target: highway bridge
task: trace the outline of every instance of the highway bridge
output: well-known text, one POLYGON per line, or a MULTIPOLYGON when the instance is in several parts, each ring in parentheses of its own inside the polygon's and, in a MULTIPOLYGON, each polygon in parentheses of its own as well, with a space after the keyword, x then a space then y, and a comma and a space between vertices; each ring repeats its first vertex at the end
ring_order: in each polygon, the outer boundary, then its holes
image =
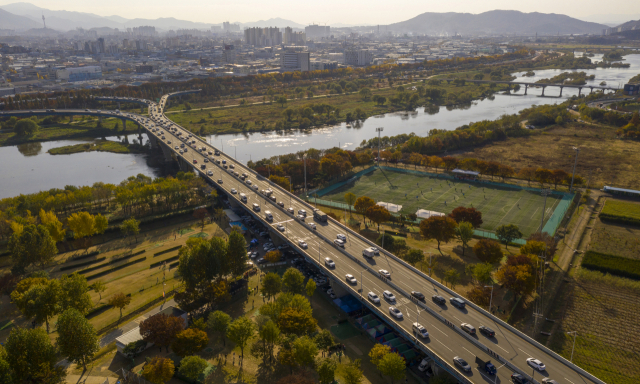
POLYGON ((180 94, 163 95, 159 103, 148 103, 148 116, 112 111, 20 111, 0 113, 0 116, 21 116, 47 114, 84 114, 133 120, 145 130, 152 144, 160 147, 168 160, 176 159, 184 170, 197 170, 205 180, 227 196, 233 205, 243 207, 249 214, 269 228, 272 236, 278 236, 312 263, 316 264, 329 278, 333 286, 338 285, 355 297, 396 331, 431 357, 434 371, 441 369, 448 371, 462 383, 510 383, 513 372, 521 374, 533 383, 541 383, 545 378, 563 384, 605 383, 454 292, 392 254, 383 250, 374 258, 365 258, 362 254, 363 249, 376 245, 329 217, 327 222, 313 220, 312 214, 314 207, 256 173, 227 154, 169 120, 164 114, 163 107, 170 97, 180 94), (468 323, 478 329, 481 324, 495 330, 495 337, 488 337, 482 334, 469 335, 461 329, 461 323, 468 323), (412 322, 418 322, 425 326, 430 336, 427 340, 415 336, 412 330, 412 322), (452 360, 456 355, 465 359, 472 367, 471 372, 465 372, 455 367, 452 360), (492 362, 498 368, 497 375, 489 375, 477 364, 478 360, 492 362), (538 372, 527 363, 527 358, 536 358, 546 364, 546 370, 538 372), (461 298, 466 304, 466 309, 459 309, 449 303, 449 298, 461 298), (381 296, 381 303, 375 305, 366 298, 369 291, 381 296), (388 310, 392 304, 403 313, 402 320, 392 316, 388 310), (391 303, 384 300, 381 293, 386 290, 392 292, 397 299, 391 303), (333 243, 339 233, 345 235, 347 240, 343 248, 333 243), (431 295, 442 295, 448 302, 441 305, 431 301, 431 295), (419 291, 427 297, 423 302, 411 296, 411 291, 419 291), (259 191, 267 189, 274 190, 275 202, 259 191), (356 276, 357 284, 349 284, 345 279, 346 273, 356 276), (308 214, 304 221, 297 217, 299 210, 305 210, 308 214), (335 268, 326 267, 325 257, 335 261, 335 268), (379 272, 381 268, 390 271, 390 278, 384 278, 379 272), (264 217, 267 210, 272 213, 273 219, 269 221, 264 217), (246 195, 246 203, 240 200, 240 194, 246 195), (239 177, 244 174, 248 175, 244 181, 239 177), (303 249, 301 241, 309 245, 303 249))
POLYGON ((582 88, 586 88, 590 89, 590 93, 592 93, 594 89, 603 91, 608 90, 615 92, 618 88, 607 86, 578 85, 547 83, 539 83, 512 81, 503 81, 481 80, 455 79, 444 79, 449 83, 455 80, 479 84, 508 84, 511 90, 511 85, 519 85, 525 87, 525 96, 527 93, 528 87, 542 87, 542 92, 541 96, 545 96, 545 91, 546 87, 560 87, 560 93, 558 97, 562 96, 563 88, 569 88, 578 89, 579 91, 578 95, 580 96, 582 88))

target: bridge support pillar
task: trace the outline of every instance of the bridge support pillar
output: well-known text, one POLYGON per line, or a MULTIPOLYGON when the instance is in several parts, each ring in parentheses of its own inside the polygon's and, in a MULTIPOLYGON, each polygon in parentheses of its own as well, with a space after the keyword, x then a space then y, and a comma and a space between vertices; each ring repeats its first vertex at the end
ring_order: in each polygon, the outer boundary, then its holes
POLYGON ((561 85, 560 90, 559 98, 560 97, 562 97, 563 88, 561 85))
POLYGON ((123 130, 126 130, 126 119, 122 119, 123 130))
POLYGON ((525 88, 524 95, 527 95, 528 85, 525 84, 525 88))
POLYGON ((594 93, 593 92, 593 87, 590 87, 590 94, 594 93))
POLYGON ((544 94, 546 87, 547 86, 542 86, 542 94, 540 95, 544 97, 545 95, 544 94))
POLYGON ((172 153, 172 151, 168 148, 166 144, 162 143, 161 142, 160 147, 164 155, 165 160, 166 162, 171 161, 173 160, 172 153))
POLYGON ((582 87, 578 87, 579 91, 578 95, 580 98, 581 94, 581 91, 582 87))
POLYGON ((147 133, 148 140, 151 148, 156 148, 158 147, 158 143, 157 139, 153 134, 147 133))
POLYGON ((192 168, 190 164, 187 161, 180 157, 178 157, 178 161, 180 170, 184 172, 188 172, 192 170, 192 168))

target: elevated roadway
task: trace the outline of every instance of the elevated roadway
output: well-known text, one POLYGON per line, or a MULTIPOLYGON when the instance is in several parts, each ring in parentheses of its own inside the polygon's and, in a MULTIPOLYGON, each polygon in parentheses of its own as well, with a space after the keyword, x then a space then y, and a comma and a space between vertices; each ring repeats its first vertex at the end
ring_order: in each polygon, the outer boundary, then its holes
POLYGON ((618 88, 607 86, 578 85, 568 84, 546 83, 540 83, 516 81, 503 81, 481 80, 455 79, 443 79, 449 83, 456 80, 464 80, 462 81, 478 84, 496 84, 519 85, 525 87, 525 96, 527 93, 528 87, 542 87, 542 92, 541 96, 545 96, 544 93, 547 87, 560 87, 560 98, 562 95, 563 88, 569 88, 578 89, 579 91, 578 95, 581 95, 582 88, 588 88, 592 94, 594 89, 603 91, 608 90, 615 92, 618 88))

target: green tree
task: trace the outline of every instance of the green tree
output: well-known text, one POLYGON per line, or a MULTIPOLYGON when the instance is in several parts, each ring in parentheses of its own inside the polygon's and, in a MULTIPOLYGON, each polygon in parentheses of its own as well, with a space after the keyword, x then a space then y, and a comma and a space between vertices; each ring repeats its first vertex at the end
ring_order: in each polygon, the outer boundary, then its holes
POLYGON ((302 294, 305 292, 304 279, 304 275, 298 270, 296 268, 290 267, 285 272, 282 279, 282 291, 297 294, 302 294))
POLYGON ((170 380, 174 376, 175 366, 172 359, 167 358, 155 357, 144 366, 142 376, 147 380, 155 384, 163 384, 170 380))
POLYGON ((223 338, 223 344, 226 345, 225 336, 227 332, 228 327, 231 322, 231 317, 224 312, 218 310, 211 313, 207 320, 207 325, 209 330, 217 334, 223 338))
POLYGON ((481 239, 474 245, 473 250, 475 254, 478 259, 484 262, 490 263, 494 263, 498 262, 502 259, 503 255, 499 243, 493 240, 487 239, 481 239))
POLYGON ((253 322, 245 316, 241 316, 229 324, 227 331, 227 337, 237 345, 241 350, 241 360, 244 356, 244 350, 248 343, 250 339, 254 336, 255 330, 255 326, 253 322))
POLYGON ((318 379, 321 384, 332 384, 335 380, 335 373, 337 368, 337 364, 333 359, 327 358, 322 358, 316 365, 316 370, 318 374, 318 379))
POLYGON ((122 311, 125 307, 129 305, 131 301, 131 296, 126 295, 123 293, 116 293, 109 298, 108 303, 110 305, 120 310, 120 319, 122 316, 122 311))
POLYGON ((94 328, 80 311, 74 308, 69 308, 58 317, 57 324, 57 328, 58 336, 56 340, 57 347, 61 355, 69 361, 83 366, 85 372, 87 368, 87 363, 91 361, 94 355, 99 349, 97 334, 94 328))
POLYGON ((0 382, 6 384, 13 384, 13 374, 10 366, 7 360, 7 354, 5 348, 0 344, 0 382))
POLYGON ((246 249, 246 242, 244 236, 237 230, 232 230, 228 238, 227 253, 227 258, 230 271, 234 276, 240 276, 245 270, 247 261, 248 261, 246 249))
POLYGON ((283 96, 279 96, 276 100, 277 103, 281 104, 281 107, 284 108, 284 106, 287 102, 287 100, 286 96, 282 95, 283 96))
POLYGON ((101 281, 98 281, 91 286, 91 287, 94 291, 94 292, 99 294, 99 300, 101 300, 101 295, 106 289, 106 284, 101 281))
POLYGON ((282 280, 279 274, 273 272, 269 272, 263 277, 261 282, 262 286, 261 289, 263 294, 269 299, 273 298, 281 291, 282 285, 282 280))
POLYGON ((474 230, 472 224, 464 221, 459 223, 455 229, 455 234, 457 238, 462 244, 462 254, 464 257, 465 250, 469 242, 473 238, 474 230))
POLYGON ((196 381, 200 375, 204 372, 208 365, 207 361, 202 358, 198 356, 187 356, 180 361, 180 366, 178 370, 181 374, 190 379, 196 381))
POLYGON ((403 256, 404 260, 410 264, 415 266, 418 262, 422 262, 424 259, 424 252, 418 249, 412 248, 403 256))
POLYGON ((73 308, 84 314, 93 306, 89 293, 88 294, 89 288, 86 277, 76 272, 70 275, 61 275, 60 282, 62 293, 60 297, 60 305, 62 310, 66 310, 70 308, 73 308))
POLYGON ((493 269, 493 265, 489 263, 478 263, 473 266, 472 277, 480 284, 491 284, 493 281, 492 275, 493 269))
POLYGON ((351 362, 341 365, 338 369, 338 374, 343 380, 345 384, 360 384, 364 377, 362 369, 360 368, 361 364, 360 359, 356 359, 351 362))
POLYGON ((313 298, 312 297, 317 287, 315 281, 311 279, 310 278, 307 282, 305 289, 306 293, 309 298, 313 298))
POLYGON ((392 383, 396 380, 400 380, 405 374, 406 365, 403 357, 396 353, 389 353, 384 355, 377 365, 378 370, 384 375, 391 378, 392 383))
POLYGON ((293 343, 293 349, 295 358, 298 365, 303 366, 309 366, 313 363, 318 352, 318 348, 313 339, 307 336, 303 336, 296 339, 293 343))
POLYGON ((15 267, 22 273, 30 266, 36 264, 43 268, 52 261, 54 257, 58 252, 55 242, 44 225, 34 225, 30 224, 22 227, 21 231, 13 233, 9 240, 8 247, 15 267))
POLYGON ((355 203, 357 199, 356 195, 350 192, 348 192, 344 195, 344 199, 348 206, 349 206, 349 211, 351 217, 351 209, 352 207, 355 203))
POLYGON ((373 364, 377 367, 383 357, 392 352, 390 346, 385 345, 381 344, 375 344, 373 348, 370 351, 368 355, 372 364, 373 364))
POLYGON ((47 372, 50 379, 45 383, 61 383, 66 375, 65 370, 61 367, 56 367, 57 359, 55 347, 51 343, 50 338, 46 331, 40 328, 31 329, 21 328, 13 328, 4 346, 6 351, 6 359, 13 372, 13 381, 16 383, 43 383, 40 379, 43 373, 47 372))
POLYGON ((432 216, 429 218, 420 222, 420 234, 424 240, 428 240, 435 239, 437 242, 437 247, 442 256, 440 245, 442 242, 447 243, 454 238, 455 234, 456 222, 451 218, 444 216, 432 216))
POLYGON ((264 356, 269 356, 270 362, 273 358, 273 355, 275 346, 278 342, 280 337, 280 330, 276 324, 272 320, 268 320, 259 330, 259 336, 263 343, 263 346, 266 352, 264 356))
POLYGON ((452 269, 448 269, 445 273, 444 278, 445 281, 450 283, 451 284, 451 288, 454 289, 460 278, 460 274, 455 269, 451 268, 452 269))
POLYGON ((207 346, 209 339, 206 332, 192 328, 188 328, 178 333, 171 344, 171 349, 179 356, 183 357, 196 354, 207 346))
POLYGON ((38 132, 39 128, 38 124, 34 121, 30 119, 21 119, 15 124, 14 129, 16 135, 20 137, 25 138, 33 137, 38 132))
POLYGON ((34 319, 37 323, 46 323, 47 334, 49 331, 49 320, 59 313, 60 305, 60 299, 62 292, 59 281, 55 279, 50 280, 42 279, 41 280, 23 291, 20 288, 20 284, 11 294, 12 300, 25 317, 34 319))
POLYGON ((362 88, 359 92, 359 94, 362 99, 362 100, 367 101, 371 98, 372 93, 370 89, 368 88, 362 88))
POLYGON ((314 340, 319 349, 324 353, 326 352, 328 353, 330 348, 335 344, 334 340, 330 331, 326 329, 323 329, 319 332, 318 332, 314 338, 314 340))
POLYGON ((134 218, 133 217, 123 221, 119 228, 122 233, 127 237, 134 234, 136 243, 137 243, 137 235, 139 232, 139 226, 140 222, 134 218))
POLYGON ((495 232, 498 239, 505 243, 505 248, 507 248, 509 243, 510 242, 515 239, 521 238, 523 235, 517 226, 513 224, 505 224, 507 225, 502 225, 496 228, 495 232))

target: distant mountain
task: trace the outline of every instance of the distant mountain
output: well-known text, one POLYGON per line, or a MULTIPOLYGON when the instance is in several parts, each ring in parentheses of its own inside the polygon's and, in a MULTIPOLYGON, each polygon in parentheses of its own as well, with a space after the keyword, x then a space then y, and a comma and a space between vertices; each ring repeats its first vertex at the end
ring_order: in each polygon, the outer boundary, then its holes
POLYGON ((460 34, 465 35, 488 34, 536 34, 543 35, 596 33, 600 34, 606 25, 578 20, 565 15, 536 13, 524 13, 517 11, 496 10, 479 14, 461 13, 424 13, 406 21, 388 25, 389 30, 397 32, 436 35, 447 35, 460 34))
POLYGON ((280 18, 272 18, 267 20, 261 20, 254 22, 244 23, 240 23, 242 28, 248 28, 257 27, 261 28, 270 27, 274 27, 283 28, 288 27, 300 29, 304 29, 305 25, 300 24, 292 21, 280 18))
POLYGON ((632 20, 627 22, 626 22, 619 25, 614 28, 615 29, 621 29, 622 31, 631 30, 635 30, 640 29, 640 20, 632 20))
POLYGON ((621 24, 628 20, 640 19, 640 13, 635 14, 596 14, 584 17, 580 17, 580 20, 599 23, 607 25, 613 27, 621 24))
POLYGON ((22 30, 30 28, 37 28, 43 25, 28 18, 22 16, 18 16, 2 9, 0 9, 0 28, 5 29, 11 29, 22 30))

